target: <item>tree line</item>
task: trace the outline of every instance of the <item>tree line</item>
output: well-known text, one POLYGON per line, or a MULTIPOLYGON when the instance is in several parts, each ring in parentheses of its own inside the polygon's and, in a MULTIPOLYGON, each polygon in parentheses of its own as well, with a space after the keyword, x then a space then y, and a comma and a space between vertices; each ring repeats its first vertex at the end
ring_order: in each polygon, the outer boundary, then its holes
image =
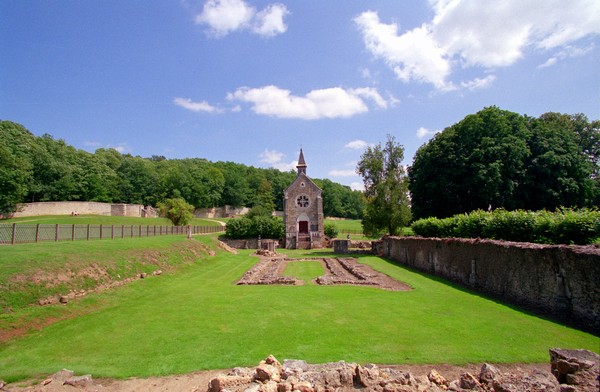
MULTIPOLYGON (((10 121, 0 121, 0 214, 14 212, 20 203, 44 201, 89 201, 138 204, 156 206, 168 199, 181 198, 198 209, 227 205, 253 207, 258 204, 265 205, 264 199, 272 201, 271 205, 278 210, 283 210, 283 191, 296 177, 296 173, 248 166, 232 162, 211 162, 203 158, 169 159, 159 155, 146 158, 121 153, 114 149, 101 148, 92 153, 72 147, 61 139, 55 139, 50 135, 35 136, 21 125, 10 121)), ((327 179, 313 179, 323 190, 324 213, 329 216, 357 219, 362 218, 363 202, 361 193, 327 179)))
POLYGON ((554 211, 561 208, 588 208, 597 209, 600 205, 600 120, 590 121, 582 114, 571 115, 556 113, 546 113, 537 118, 522 115, 494 107, 488 107, 445 129, 418 149, 411 165, 403 167, 404 147, 389 134, 386 143, 368 147, 361 157, 357 169, 363 178, 366 202, 362 230, 369 234, 388 233, 394 235, 400 228, 409 224, 412 219, 443 218, 478 210, 492 210, 554 211))

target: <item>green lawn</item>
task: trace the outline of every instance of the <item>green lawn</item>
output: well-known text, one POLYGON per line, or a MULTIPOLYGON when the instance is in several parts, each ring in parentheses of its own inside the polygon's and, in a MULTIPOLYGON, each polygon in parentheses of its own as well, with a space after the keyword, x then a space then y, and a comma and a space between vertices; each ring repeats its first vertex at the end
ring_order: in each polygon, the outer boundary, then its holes
MULTIPOLYGON (((0 220, 0 224, 10 224, 14 223, 33 224, 67 224, 120 225, 127 225, 172 226, 171 221, 165 218, 153 218, 131 217, 100 215, 81 215, 77 216, 65 215, 50 215, 46 216, 38 216, 14 218, 0 220)), ((190 224, 201 226, 218 226, 220 224, 214 220, 194 218, 190 224)))
MULTIPOLYGON (((362 227, 361 220, 341 219, 326 219, 324 223, 329 223, 335 225, 339 232, 339 237, 345 237, 345 233, 351 233, 351 239, 365 239, 362 233, 362 227)), ((412 235, 413 233, 411 227, 404 227, 402 231, 403 235, 412 235)))
MULTIPOLYGON (((238 286, 234 284, 258 259, 245 250, 236 255, 219 251, 216 256, 199 256, 195 263, 182 266, 176 272, 137 281, 109 292, 87 296, 66 306, 49 306, 60 320, 62 314, 72 316, 19 339, 0 345, 0 376, 6 381, 52 373, 65 367, 81 374, 91 373, 96 377, 142 377, 184 373, 204 369, 215 369, 254 365, 271 353, 280 359, 299 358, 314 363, 343 360, 361 363, 445 363, 456 364, 490 362, 548 362, 548 349, 552 347, 598 349, 600 338, 531 315, 456 287, 444 281, 398 266, 378 257, 362 256, 359 260, 414 287, 411 292, 390 292, 372 288, 347 286, 325 287, 309 284, 302 286, 238 286)), ((293 262, 286 271, 312 278, 320 265, 313 262, 293 262)), ((294 251, 292 256, 332 255, 326 251, 315 252, 294 251)), ((202 236, 194 239, 210 245, 215 236, 202 236)), ((102 242, 108 251, 116 241, 102 242)))

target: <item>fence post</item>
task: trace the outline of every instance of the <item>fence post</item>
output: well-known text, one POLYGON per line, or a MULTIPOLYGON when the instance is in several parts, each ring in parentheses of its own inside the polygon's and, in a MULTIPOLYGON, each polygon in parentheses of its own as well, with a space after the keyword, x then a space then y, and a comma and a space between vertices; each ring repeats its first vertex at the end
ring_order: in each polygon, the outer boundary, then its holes
POLYGON ((111 239, 115 240, 114 239, 114 225, 115 224, 111 225, 111 239))
POLYGON ((39 232, 40 226, 39 222, 36 226, 36 231, 35 240, 36 244, 39 240, 39 232))
POLYGON ((58 241, 59 235, 59 224, 56 224, 55 229, 55 241, 58 241))
POLYGON ((123 223, 121 230, 121 235, 122 233, 121 238, 124 238, 124 225, 123 223))
POLYGON ((12 235, 11 244, 14 245, 16 240, 15 238, 16 236, 16 225, 18 224, 14 223, 13 222, 13 226, 12 235))
POLYGON ((142 225, 139 225, 139 238, 143 237, 142 236, 142 225))
POLYGON ((72 241, 74 241, 75 233, 75 224, 73 224, 72 227, 72 241))
POLYGON ((100 226, 99 239, 102 240, 103 236, 103 226, 101 223, 100 226))

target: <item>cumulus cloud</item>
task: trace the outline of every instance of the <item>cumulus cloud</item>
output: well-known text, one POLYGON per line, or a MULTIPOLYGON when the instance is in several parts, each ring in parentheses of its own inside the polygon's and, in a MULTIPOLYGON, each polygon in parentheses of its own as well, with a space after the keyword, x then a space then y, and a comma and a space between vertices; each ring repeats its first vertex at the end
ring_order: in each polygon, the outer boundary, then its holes
MULTIPOLYGON (((567 47, 572 43, 584 37, 600 33, 600 2, 593 0, 574 0, 565 8, 563 0, 547 0, 541 3, 536 0, 506 0, 499 2, 483 2, 476 0, 429 0, 435 15, 430 21, 410 30, 399 32, 400 26, 396 23, 382 23, 377 12, 367 11, 357 16, 354 20, 362 35, 366 47, 375 57, 383 60, 402 82, 428 82, 440 90, 453 90, 459 88, 481 88, 489 86, 494 80, 490 77, 454 84, 450 79, 453 67, 460 66, 464 68, 477 67, 488 69, 510 66, 525 56, 527 49, 547 50, 567 47)), ((562 58, 558 55, 548 60, 544 66, 550 66, 562 58)))
POLYGON ((289 12, 284 4, 273 4, 256 14, 255 21, 253 28, 253 32, 262 36, 269 37, 284 33, 287 29, 287 26, 284 21, 284 18, 289 12))
POLYGON ((195 20, 197 24, 203 24, 208 25, 211 33, 217 37, 222 37, 232 32, 239 30, 249 30, 256 34, 266 37, 271 37, 285 32, 287 27, 284 21, 285 16, 289 13, 285 5, 277 3, 268 6, 259 12, 253 7, 242 0, 208 0, 204 5, 202 13, 196 16, 195 20))
POLYGON ((345 89, 338 87, 312 90, 304 96, 297 96, 286 90, 273 85, 256 88, 249 88, 245 87, 237 89, 234 93, 229 93, 227 97, 230 100, 237 100, 251 103, 253 111, 258 114, 281 118, 291 118, 309 120, 325 118, 346 118, 370 111, 364 99, 372 101, 380 108, 387 108, 388 102, 373 88, 345 89))
POLYGON ((207 101, 195 102, 188 98, 175 97, 173 101, 175 105, 182 107, 188 110, 196 112, 219 113, 223 112, 223 110, 211 105, 207 101))
POLYGON ((416 134, 417 138, 421 139, 427 137, 431 136, 435 134, 440 131, 434 130, 430 130, 426 128, 422 127, 421 127, 417 130, 416 134))
POLYGON ((355 140, 348 143, 344 146, 345 148, 357 150, 362 150, 366 148, 370 144, 365 141, 358 139, 360 140, 355 140))
POLYGON ((261 163, 265 163, 271 167, 283 171, 288 171, 292 170, 297 166, 298 162, 294 161, 287 163, 282 160, 285 156, 284 154, 278 151, 274 150, 265 149, 259 156, 261 163))

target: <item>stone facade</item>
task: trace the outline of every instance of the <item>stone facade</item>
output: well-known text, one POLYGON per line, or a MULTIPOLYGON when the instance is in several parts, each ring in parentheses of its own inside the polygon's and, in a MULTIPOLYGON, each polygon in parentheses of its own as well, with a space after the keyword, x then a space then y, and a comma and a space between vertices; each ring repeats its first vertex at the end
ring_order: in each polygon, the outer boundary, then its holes
POLYGON ((284 192, 284 213, 283 218, 285 226, 285 243, 284 245, 286 249, 305 249, 322 248, 324 244, 324 224, 322 191, 306 174, 306 165, 301 148, 297 167, 298 173, 297 177, 294 181, 284 192))

